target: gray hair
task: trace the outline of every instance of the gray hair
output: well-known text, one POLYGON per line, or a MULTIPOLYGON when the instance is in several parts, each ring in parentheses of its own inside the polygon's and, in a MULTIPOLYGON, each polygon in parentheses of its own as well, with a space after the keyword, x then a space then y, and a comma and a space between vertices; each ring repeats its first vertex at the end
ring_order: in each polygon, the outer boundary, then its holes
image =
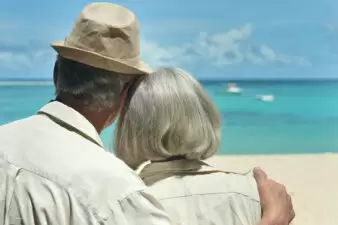
POLYGON ((58 56, 54 69, 54 76, 56 76, 56 95, 69 94, 78 99, 83 100, 83 103, 89 107, 87 108, 96 109, 109 108, 113 107, 117 104, 122 91, 126 83, 136 76, 122 74, 97 68, 77 62, 58 56))
POLYGON ((123 160, 127 165, 134 169, 144 162, 150 160, 163 160, 173 156, 183 156, 188 159, 197 159, 202 160, 210 157, 215 154, 219 147, 220 143, 220 117, 215 106, 197 80, 187 73, 180 69, 162 68, 151 74, 143 77, 138 86, 131 90, 128 96, 116 127, 115 132, 114 148, 116 156, 123 160))

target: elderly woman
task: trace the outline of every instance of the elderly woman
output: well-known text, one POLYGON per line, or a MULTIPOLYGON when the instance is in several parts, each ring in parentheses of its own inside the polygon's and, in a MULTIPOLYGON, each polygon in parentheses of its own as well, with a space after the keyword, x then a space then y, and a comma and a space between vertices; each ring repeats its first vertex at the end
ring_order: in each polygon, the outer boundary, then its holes
POLYGON ((136 169, 144 162, 150 161, 140 172, 140 176, 149 187, 148 191, 158 199, 159 199, 175 224, 207 224, 256 225, 260 222, 261 210, 256 183, 251 172, 245 175, 221 171, 214 168, 202 161, 214 155, 220 147, 220 119, 217 109, 199 83, 190 75, 179 69, 163 68, 145 77, 132 87, 121 113, 116 129, 115 146, 116 155, 132 168, 136 169))

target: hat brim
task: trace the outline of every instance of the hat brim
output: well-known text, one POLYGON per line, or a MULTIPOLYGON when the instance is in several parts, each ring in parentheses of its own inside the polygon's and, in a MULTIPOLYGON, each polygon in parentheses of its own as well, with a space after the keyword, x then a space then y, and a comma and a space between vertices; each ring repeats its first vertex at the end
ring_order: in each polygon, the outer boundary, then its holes
POLYGON ((104 69, 110 71, 116 72, 128 75, 142 75, 151 73, 152 69, 148 65, 142 61, 140 61, 135 65, 129 65, 128 63, 99 54, 74 47, 66 46, 64 41, 58 41, 51 44, 51 47, 61 56, 68 59, 88 65, 98 68, 104 69))

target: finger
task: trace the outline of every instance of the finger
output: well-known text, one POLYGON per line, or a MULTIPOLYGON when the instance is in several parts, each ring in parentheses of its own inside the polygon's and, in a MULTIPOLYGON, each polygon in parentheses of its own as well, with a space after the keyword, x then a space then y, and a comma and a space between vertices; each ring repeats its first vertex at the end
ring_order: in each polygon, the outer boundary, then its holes
POLYGON ((295 217, 295 212, 293 208, 292 199, 290 195, 288 195, 287 198, 288 204, 290 205, 289 220, 289 224, 295 217))
POLYGON ((288 203, 292 206, 292 199, 290 195, 288 193, 287 195, 287 199, 288 203))
POLYGON ((295 211, 292 209, 290 212, 289 219, 289 223, 290 223, 294 220, 295 216, 295 211))
POLYGON ((259 167, 255 167, 253 171, 253 173, 257 183, 260 183, 267 180, 268 178, 267 179, 267 174, 259 167))

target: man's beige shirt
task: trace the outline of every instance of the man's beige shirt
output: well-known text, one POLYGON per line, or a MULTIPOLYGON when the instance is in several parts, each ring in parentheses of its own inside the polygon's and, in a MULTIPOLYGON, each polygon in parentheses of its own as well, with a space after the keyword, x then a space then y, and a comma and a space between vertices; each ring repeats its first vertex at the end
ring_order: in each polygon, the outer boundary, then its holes
POLYGON ((147 165, 140 171, 140 176, 148 186, 148 191, 161 202, 174 224, 199 225, 258 225, 261 217, 261 210, 258 191, 256 182, 251 171, 244 175, 242 174, 228 173, 218 170, 200 161, 188 160, 178 160, 163 162, 151 163, 147 165))
POLYGON ((144 191, 145 185, 139 177, 120 160, 104 150, 99 136, 94 127, 79 113, 57 101, 46 104, 38 114, 0 127, 0 225, 7 225, 46 225, 85 225, 89 224, 140 225, 146 224, 153 225, 169 225, 170 223, 160 204, 150 195, 144 191))

